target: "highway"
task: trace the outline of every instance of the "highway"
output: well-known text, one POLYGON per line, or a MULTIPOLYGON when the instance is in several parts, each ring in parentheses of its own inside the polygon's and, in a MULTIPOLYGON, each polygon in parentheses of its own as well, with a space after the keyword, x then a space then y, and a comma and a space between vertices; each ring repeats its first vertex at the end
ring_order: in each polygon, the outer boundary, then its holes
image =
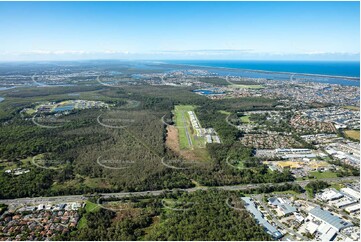
MULTIPOLYGON (((19 204, 27 204, 54 203, 61 203, 79 201, 87 199, 82 195, 63 195, 65 196, 43 197, 24 198, 10 199, 0 199, 0 204, 10 204, 14 205, 19 204)), ((255 188, 262 186, 273 185, 280 185, 288 183, 294 183, 298 184, 302 187, 305 187, 309 182, 314 180, 303 180, 305 181, 300 181, 277 183, 269 183, 249 184, 233 185, 227 186, 205 187, 197 187, 185 189, 172 189, 175 190, 190 192, 194 192, 200 190, 217 189, 229 191, 240 191, 255 188)), ((148 195, 158 196, 165 192, 170 192, 173 190, 157 190, 153 191, 131 192, 108 193, 98 194, 105 198, 113 197, 120 198, 124 198, 132 196, 132 197, 148 195)), ((330 178, 318 179, 318 181, 335 182, 355 181, 359 181, 359 177, 354 176, 352 177, 344 177, 330 178)))

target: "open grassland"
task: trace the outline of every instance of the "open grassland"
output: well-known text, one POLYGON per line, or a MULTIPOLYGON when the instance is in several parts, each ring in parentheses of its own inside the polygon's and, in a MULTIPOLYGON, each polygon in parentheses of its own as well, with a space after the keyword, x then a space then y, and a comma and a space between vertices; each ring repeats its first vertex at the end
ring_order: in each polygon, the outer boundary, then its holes
POLYGON ((194 111, 195 107, 191 105, 177 105, 174 110, 175 122, 176 126, 178 130, 179 139, 180 149, 191 149, 193 146, 191 138, 191 125, 187 111, 194 111))
POLYGON ((182 149, 205 148, 204 142, 204 138, 196 136, 196 132, 192 127, 189 116, 188 111, 193 111, 195 110, 195 106, 189 105, 176 105, 175 108, 174 112, 175 116, 175 122, 178 129, 180 148, 181 149, 182 149))
POLYGON ((346 136, 353 139, 360 140, 360 131, 358 130, 345 130, 344 132, 346 136))

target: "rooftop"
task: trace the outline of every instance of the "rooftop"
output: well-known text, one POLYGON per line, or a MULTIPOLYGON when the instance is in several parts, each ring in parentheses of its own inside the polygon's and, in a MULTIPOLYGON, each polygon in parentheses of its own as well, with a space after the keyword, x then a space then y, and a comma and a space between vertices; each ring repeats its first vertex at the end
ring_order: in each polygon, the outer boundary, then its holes
POLYGON ((292 206, 291 205, 286 203, 282 200, 277 198, 271 198, 270 197, 269 202, 272 204, 278 207, 284 214, 288 214, 296 212, 296 208, 292 206))
POLYGON ((332 215, 333 214, 329 212, 324 210, 319 207, 316 207, 309 211, 311 215, 329 224, 334 227, 338 230, 340 230, 347 227, 352 226, 352 224, 343 220, 340 218, 336 216, 332 215))
POLYGON ((242 197, 241 199, 245 202, 245 206, 248 211, 253 214, 255 218, 258 222, 261 225, 275 238, 280 238, 282 235, 278 230, 269 223, 263 218, 263 214, 257 209, 255 204, 251 200, 249 197, 242 197))

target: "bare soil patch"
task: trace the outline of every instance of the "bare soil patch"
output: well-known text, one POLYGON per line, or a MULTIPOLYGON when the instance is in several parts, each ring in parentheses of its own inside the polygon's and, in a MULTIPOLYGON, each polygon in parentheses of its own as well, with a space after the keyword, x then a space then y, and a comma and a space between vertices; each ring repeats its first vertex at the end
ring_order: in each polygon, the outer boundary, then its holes
POLYGON ((167 132, 166 145, 170 149, 178 154, 179 154, 180 150, 179 142, 178 137, 178 131, 176 127, 172 126, 168 126, 167 128, 167 132))

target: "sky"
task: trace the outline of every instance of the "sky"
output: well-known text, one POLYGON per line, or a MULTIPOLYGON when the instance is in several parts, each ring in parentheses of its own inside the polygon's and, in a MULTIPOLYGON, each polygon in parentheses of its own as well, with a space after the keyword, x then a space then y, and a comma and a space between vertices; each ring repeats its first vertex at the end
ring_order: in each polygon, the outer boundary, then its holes
POLYGON ((282 60, 359 60, 360 46, 360 2, 0 2, 0 61, 33 60, 69 60, 92 59, 185 59, 282 60))

